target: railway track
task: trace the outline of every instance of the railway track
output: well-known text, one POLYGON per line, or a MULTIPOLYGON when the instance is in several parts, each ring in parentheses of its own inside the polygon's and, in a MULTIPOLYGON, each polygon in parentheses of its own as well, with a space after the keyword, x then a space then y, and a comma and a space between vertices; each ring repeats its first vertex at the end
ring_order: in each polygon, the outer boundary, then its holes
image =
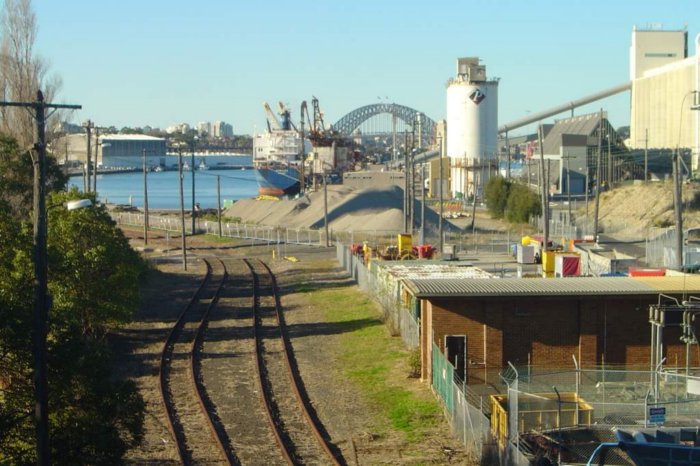
POLYGON ((304 389, 287 333, 275 276, 263 261, 244 259, 253 277, 254 314, 253 319, 257 381, 267 419, 273 433, 281 454, 287 464, 293 465, 306 464, 328 464, 339 465, 344 464, 341 454, 326 439, 325 431, 315 415, 304 389))
POLYGON ((305 392, 287 333, 275 276, 263 261, 248 259, 225 262, 218 259, 202 259, 206 265, 206 273, 198 288, 174 325, 162 349, 160 365, 160 388, 169 429, 181 464, 243 464, 338 465, 345 464, 340 452, 328 442, 324 428, 318 420, 305 392))
POLYGON ((180 462, 185 465, 218 462, 238 464, 225 431, 219 421, 214 408, 207 395, 201 375, 201 353, 202 341, 211 310, 216 306, 221 290, 228 277, 226 266, 221 260, 204 259, 207 271, 199 287, 176 321, 164 344, 161 354, 159 383, 163 402, 167 416, 168 428, 175 442, 180 462))

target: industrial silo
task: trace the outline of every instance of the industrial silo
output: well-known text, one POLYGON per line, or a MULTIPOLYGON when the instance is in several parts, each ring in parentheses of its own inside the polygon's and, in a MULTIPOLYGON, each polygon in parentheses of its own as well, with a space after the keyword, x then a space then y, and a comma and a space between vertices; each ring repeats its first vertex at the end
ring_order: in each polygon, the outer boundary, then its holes
POLYGON ((488 179, 490 169, 494 172, 497 161, 497 142, 498 80, 487 80, 485 66, 479 64, 478 56, 457 59, 457 76, 448 82, 446 114, 447 122, 447 140, 446 151, 451 163, 452 196, 458 197, 471 195, 475 189, 480 192, 488 179))

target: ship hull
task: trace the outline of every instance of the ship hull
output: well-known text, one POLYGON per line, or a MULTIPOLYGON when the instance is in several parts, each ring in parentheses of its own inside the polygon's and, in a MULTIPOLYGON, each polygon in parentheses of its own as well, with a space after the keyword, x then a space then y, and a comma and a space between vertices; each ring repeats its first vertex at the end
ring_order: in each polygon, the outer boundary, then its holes
POLYGON ((258 191, 260 195, 274 196, 279 197, 287 195, 294 195, 300 192, 300 175, 298 170, 293 167, 289 167, 278 169, 259 167, 256 170, 256 178, 258 185, 258 191))

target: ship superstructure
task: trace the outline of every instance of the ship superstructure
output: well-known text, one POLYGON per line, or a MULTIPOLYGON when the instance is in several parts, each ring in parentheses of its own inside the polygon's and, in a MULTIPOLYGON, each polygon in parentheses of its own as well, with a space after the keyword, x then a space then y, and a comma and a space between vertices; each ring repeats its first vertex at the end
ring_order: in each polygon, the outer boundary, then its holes
POLYGON ((280 196, 297 194, 300 188, 299 160, 302 152, 302 138, 291 120, 291 114, 284 104, 279 103, 279 120, 266 101, 264 107, 267 119, 267 132, 255 135, 253 142, 253 162, 259 187, 259 193, 263 195, 280 196))

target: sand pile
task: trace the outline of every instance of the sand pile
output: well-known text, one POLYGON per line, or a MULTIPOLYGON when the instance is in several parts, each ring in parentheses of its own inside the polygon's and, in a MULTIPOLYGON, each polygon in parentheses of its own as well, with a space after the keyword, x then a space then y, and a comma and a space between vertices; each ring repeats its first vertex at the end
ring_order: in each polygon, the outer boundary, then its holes
MULTIPOLYGON (((399 187, 393 186, 375 188, 357 189, 343 185, 329 185, 327 189, 328 217, 329 227, 334 230, 355 231, 403 231, 403 192, 399 187)), ((281 226, 295 228, 322 228, 324 224, 324 198, 323 189, 319 188, 318 192, 311 192, 297 199, 267 200, 244 199, 237 202, 226 210, 225 215, 229 217, 239 217, 243 222, 274 226, 281 226)), ((426 208, 426 224, 437 224, 438 215, 433 211, 426 208)), ((416 212, 420 211, 418 206, 416 212)))

